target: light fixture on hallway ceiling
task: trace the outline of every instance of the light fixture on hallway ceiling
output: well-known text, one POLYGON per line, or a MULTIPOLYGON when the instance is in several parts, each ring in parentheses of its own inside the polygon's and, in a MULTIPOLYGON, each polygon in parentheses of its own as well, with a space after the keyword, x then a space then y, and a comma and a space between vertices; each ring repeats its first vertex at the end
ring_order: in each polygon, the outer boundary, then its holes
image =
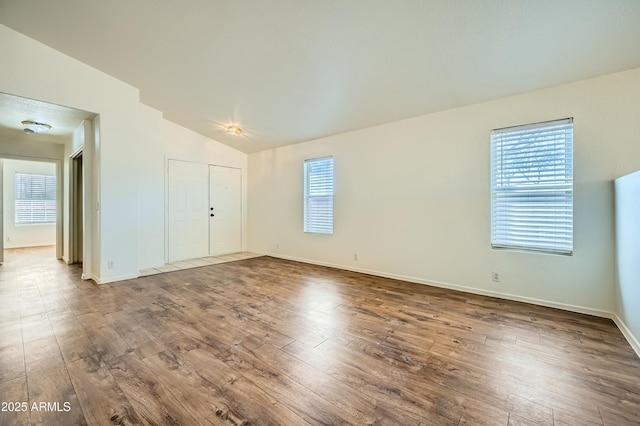
POLYGON ((50 124, 43 123, 27 120, 20 122, 24 127, 23 131, 28 134, 45 133, 52 128, 50 124))
POLYGON ((226 129, 227 133, 233 136, 240 136, 243 134, 243 130, 240 126, 236 125, 230 125, 226 127, 226 129))

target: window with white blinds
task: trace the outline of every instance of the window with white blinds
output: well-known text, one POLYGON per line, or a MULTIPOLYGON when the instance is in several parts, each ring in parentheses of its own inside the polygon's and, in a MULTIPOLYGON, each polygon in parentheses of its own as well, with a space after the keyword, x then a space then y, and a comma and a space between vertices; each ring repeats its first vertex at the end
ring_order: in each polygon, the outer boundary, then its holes
POLYGON ((334 185, 334 163, 332 157, 325 157, 315 159, 305 160, 304 165, 304 232, 312 233, 333 234, 333 207, 334 185))
POLYGON ((492 198, 492 227, 491 240, 492 248, 528 250, 560 254, 572 254, 573 250, 573 118, 494 130, 491 134, 492 153, 491 174, 492 198))
POLYGON ((15 175, 15 224, 31 224, 56 223, 56 177, 52 175, 17 173, 15 175))

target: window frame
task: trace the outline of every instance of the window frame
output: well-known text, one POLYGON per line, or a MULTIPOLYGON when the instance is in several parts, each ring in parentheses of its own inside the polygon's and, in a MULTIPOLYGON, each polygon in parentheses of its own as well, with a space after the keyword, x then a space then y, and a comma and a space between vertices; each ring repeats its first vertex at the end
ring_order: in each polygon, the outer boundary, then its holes
POLYGON ((305 233, 316 234, 333 235, 334 231, 334 206, 335 184, 335 165, 333 156, 324 156, 304 160, 303 173, 303 196, 304 200, 303 215, 303 229, 305 233), (311 175, 313 166, 324 167, 328 167, 323 163, 330 163, 330 172, 326 175, 322 176, 321 169, 316 177, 316 181, 318 193, 314 195, 311 186, 311 175), (328 178, 328 183, 322 180, 328 178))
POLYGON ((521 251, 571 256, 574 251, 574 182, 573 117, 491 130, 491 249, 521 251))

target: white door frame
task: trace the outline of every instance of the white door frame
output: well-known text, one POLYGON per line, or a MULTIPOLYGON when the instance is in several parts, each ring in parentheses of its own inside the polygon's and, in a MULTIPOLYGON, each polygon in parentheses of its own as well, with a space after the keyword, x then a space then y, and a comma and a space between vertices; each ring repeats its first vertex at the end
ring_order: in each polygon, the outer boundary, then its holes
POLYGON ((69 254, 68 263, 74 263, 83 262, 84 258, 84 238, 85 228, 84 209, 85 211, 84 200, 85 189, 84 182, 84 168, 83 147, 81 147, 69 156, 69 221, 68 234, 69 254), (80 237, 77 232, 81 226, 80 237), (80 174, 81 180, 77 181, 80 174))

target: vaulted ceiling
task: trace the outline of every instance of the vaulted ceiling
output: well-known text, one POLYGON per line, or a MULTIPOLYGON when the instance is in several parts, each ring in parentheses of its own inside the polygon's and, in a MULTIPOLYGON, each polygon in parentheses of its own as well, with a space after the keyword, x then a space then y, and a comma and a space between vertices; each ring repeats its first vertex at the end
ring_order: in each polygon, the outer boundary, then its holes
POLYGON ((353 130, 623 70, 640 67, 640 0, 395 0, 192 0, 181 2, 170 0, 120 0, 98 1, 74 0, 0 0, 1 23, 140 89, 142 102, 163 112, 165 118, 248 153, 353 130), (245 129, 242 137, 232 137, 224 131, 228 124, 238 124, 245 129))

